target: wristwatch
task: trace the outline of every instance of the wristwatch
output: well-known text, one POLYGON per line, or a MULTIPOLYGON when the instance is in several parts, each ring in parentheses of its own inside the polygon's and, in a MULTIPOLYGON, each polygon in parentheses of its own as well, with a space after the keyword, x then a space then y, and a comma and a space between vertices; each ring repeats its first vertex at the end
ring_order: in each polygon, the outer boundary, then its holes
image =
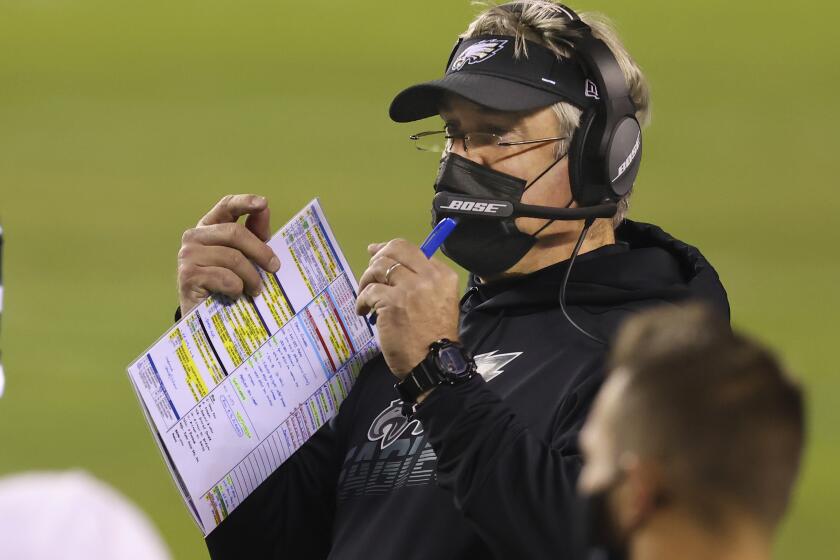
POLYGON ((424 360, 414 368, 406 378, 394 385, 402 401, 402 412, 404 416, 409 416, 416 412, 416 398, 430 389, 442 384, 456 385, 466 382, 476 375, 477 370, 474 359, 460 344, 446 339, 441 339, 431 344, 429 353, 424 360))

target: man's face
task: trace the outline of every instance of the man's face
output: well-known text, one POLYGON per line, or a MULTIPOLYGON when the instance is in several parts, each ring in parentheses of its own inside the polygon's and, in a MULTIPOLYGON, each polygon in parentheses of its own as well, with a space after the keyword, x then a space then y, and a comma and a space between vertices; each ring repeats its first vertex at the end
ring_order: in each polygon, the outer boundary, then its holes
POLYGON ((628 545, 629 536, 639 520, 636 495, 638 471, 631 465, 625 465, 627 455, 620 452, 615 429, 616 415, 628 386, 628 376, 619 370, 611 375, 600 391, 580 436, 580 443, 585 461, 578 483, 578 491, 581 496, 588 497, 587 528, 591 544, 609 547, 618 550, 628 545))
MULTIPOLYGON (((560 134, 558 120, 551 107, 523 113, 502 112, 490 110, 456 95, 447 95, 442 103, 440 113, 448 132, 454 134, 477 132, 493 133, 507 140, 514 141, 556 137, 560 134)), ((529 184, 557 160, 558 142, 553 141, 519 146, 488 146, 465 151, 462 142, 455 141, 452 147, 452 152, 495 170, 526 180, 529 184)), ((572 199, 568 170, 568 159, 564 158, 552 168, 531 187, 526 190, 521 198, 523 203, 561 208, 567 206, 572 199)), ((557 222, 552 224, 540 233, 539 240, 548 239, 579 230, 578 222, 557 222)), ((524 233, 533 234, 545 225, 545 219, 518 218, 515 225, 524 233)))
POLYGON ((613 485, 619 475, 619 453, 613 427, 615 414, 621 403, 621 398, 628 381, 627 375, 619 371, 610 375, 597 396, 585 425, 580 434, 580 444, 585 461, 578 483, 579 493, 584 494, 591 494, 613 485))
POLYGON ((661 472, 656 462, 642 459, 637 453, 626 449, 626 443, 619 440, 618 432, 619 414, 630 389, 630 373, 626 370, 619 369, 610 374, 595 400, 592 410, 580 435, 580 444, 585 461, 578 483, 578 493, 583 496, 602 496, 599 526, 592 528, 599 534, 602 542, 607 541, 613 545, 627 544, 634 531, 641 527, 657 508, 656 499, 661 483, 661 472))

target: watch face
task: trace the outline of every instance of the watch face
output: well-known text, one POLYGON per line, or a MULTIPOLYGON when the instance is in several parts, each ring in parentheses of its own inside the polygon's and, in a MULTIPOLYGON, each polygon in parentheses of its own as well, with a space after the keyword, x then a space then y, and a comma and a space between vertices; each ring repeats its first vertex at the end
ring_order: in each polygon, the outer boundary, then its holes
POLYGON ((450 379, 456 379, 469 374, 469 365, 460 349, 454 346, 448 346, 440 349, 437 359, 441 371, 450 379))

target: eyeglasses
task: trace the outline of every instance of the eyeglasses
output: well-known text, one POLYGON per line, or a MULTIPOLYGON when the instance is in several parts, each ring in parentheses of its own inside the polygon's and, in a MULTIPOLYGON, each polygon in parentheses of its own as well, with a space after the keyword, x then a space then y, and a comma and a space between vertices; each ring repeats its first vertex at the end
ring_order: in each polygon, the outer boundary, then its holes
POLYGON ((427 131, 411 135, 409 139, 414 141, 416 149, 422 151, 450 153, 455 140, 461 140, 465 151, 491 146, 507 147, 553 141, 565 140, 569 137, 551 137, 538 139, 514 141, 507 141, 497 134, 480 132, 461 134, 448 134, 445 130, 440 131, 427 131))

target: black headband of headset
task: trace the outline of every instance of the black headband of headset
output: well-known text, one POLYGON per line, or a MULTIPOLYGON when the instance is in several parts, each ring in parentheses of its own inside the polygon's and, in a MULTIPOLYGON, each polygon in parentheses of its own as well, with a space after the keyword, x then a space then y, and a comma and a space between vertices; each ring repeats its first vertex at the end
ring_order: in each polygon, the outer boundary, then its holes
MULTIPOLYGON (((618 104, 633 103, 628 90, 624 75, 613 53, 603 41, 593 36, 591 28, 581 20, 577 13, 567 6, 561 4, 547 3, 555 8, 559 15, 567 19, 569 28, 579 31, 579 36, 575 38, 564 38, 564 41, 573 47, 586 68, 588 77, 594 81, 600 94, 599 99, 608 106, 618 104)), ((501 8, 520 15, 527 4, 520 1, 499 6, 501 8)))

